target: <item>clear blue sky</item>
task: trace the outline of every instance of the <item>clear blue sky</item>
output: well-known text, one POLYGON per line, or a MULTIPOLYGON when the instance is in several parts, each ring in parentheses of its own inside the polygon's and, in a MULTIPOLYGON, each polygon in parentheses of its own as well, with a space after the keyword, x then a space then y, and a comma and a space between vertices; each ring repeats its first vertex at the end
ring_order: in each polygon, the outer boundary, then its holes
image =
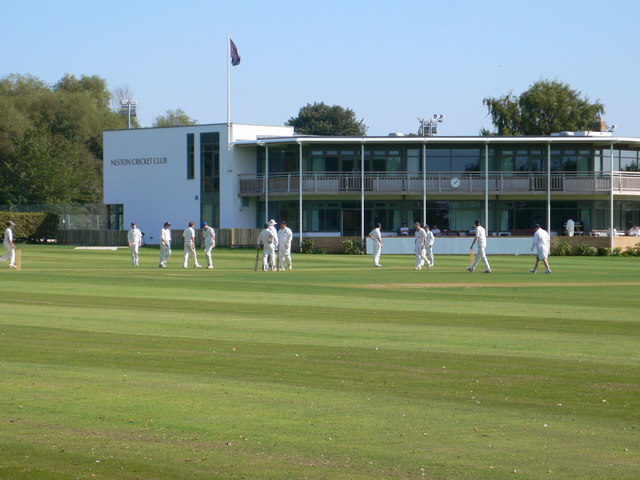
POLYGON ((282 125, 305 104, 317 101, 349 107, 369 126, 369 135, 417 131, 417 117, 446 114, 440 135, 477 135, 481 127, 492 128, 481 99, 522 92, 540 78, 564 81, 593 100, 598 99, 606 105, 606 121, 617 125, 616 135, 640 137, 640 100, 638 92, 640 65, 638 59, 640 2, 633 0, 606 1, 538 0, 534 2, 514 0, 370 1, 353 0, 291 1, 277 0, 89 1, 85 0, 33 1, 0 0, 3 22, 0 32, 0 77, 13 73, 32 74, 52 84, 65 74, 97 75, 107 80, 110 89, 127 85, 139 103, 139 121, 146 127, 167 110, 180 108, 200 123, 226 122, 226 33, 230 33, 242 56, 242 65, 232 68, 232 122, 282 125))

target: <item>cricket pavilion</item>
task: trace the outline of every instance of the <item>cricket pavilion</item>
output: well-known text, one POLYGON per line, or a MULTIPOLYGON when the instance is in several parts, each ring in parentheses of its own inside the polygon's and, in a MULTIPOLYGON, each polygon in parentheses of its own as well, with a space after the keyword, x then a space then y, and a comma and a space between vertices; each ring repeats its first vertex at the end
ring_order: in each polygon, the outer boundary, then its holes
MULTIPOLYGON (((554 235, 563 235, 568 218, 577 222, 576 235, 605 236, 621 235, 640 222, 640 138, 615 137, 611 132, 564 132, 548 136, 478 136, 460 137, 403 135, 348 137, 295 136, 292 127, 237 124, 213 124, 111 131, 104 132, 104 197, 110 213, 110 228, 122 229, 132 221, 150 232, 158 231, 166 220, 181 229, 188 221, 205 222, 219 229, 257 228, 270 219, 285 219, 298 238, 365 237, 375 223, 381 222, 385 235, 394 236, 405 223, 411 226, 415 220, 437 226, 447 238, 466 236, 475 219, 481 219, 491 237, 529 236, 535 223, 539 223, 554 235)), ((147 238, 147 243, 159 243, 154 233, 147 238)))

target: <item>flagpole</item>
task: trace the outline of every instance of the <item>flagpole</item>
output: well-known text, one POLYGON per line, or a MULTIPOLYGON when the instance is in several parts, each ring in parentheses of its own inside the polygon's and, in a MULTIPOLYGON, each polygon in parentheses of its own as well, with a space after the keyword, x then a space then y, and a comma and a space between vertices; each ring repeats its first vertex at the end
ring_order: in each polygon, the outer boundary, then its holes
POLYGON ((227 37, 227 53, 226 57, 227 71, 227 145, 229 148, 230 138, 230 126, 231 118, 230 87, 230 35, 228 32, 227 37))

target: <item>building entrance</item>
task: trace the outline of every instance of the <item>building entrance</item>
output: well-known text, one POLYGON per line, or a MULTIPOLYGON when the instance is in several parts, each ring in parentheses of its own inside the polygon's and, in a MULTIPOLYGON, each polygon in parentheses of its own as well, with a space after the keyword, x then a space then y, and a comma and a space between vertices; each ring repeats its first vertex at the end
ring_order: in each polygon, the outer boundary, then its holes
POLYGON ((360 236, 361 232, 361 214, 359 209, 342 209, 341 228, 341 236, 360 236))

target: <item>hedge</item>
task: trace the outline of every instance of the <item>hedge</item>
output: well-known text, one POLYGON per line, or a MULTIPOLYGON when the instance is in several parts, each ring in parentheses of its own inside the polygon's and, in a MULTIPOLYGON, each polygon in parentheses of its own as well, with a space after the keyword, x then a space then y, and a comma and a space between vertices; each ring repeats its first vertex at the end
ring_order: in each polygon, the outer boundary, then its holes
POLYGON ((17 241, 41 242, 56 238, 58 229, 59 219, 59 215, 52 213, 37 213, 15 212, 0 212, 0 225, 3 233, 8 221, 12 221, 17 225, 14 228, 14 236, 17 241))

